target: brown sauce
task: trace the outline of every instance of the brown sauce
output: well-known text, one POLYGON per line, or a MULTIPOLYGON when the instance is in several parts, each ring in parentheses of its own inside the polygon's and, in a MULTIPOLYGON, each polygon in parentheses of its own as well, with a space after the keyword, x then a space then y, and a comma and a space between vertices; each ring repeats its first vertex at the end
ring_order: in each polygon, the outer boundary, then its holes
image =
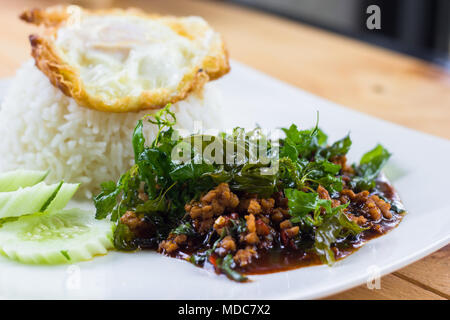
MULTIPOLYGON (((236 270, 248 275, 264 274, 285 271, 310 266, 324 264, 316 253, 306 252, 302 250, 293 250, 277 248, 260 253, 259 258, 246 267, 236 270)), ((400 222, 405 212, 399 214, 393 212, 393 217, 388 220, 383 218, 381 221, 376 223, 379 226, 377 231, 370 229, 364 231, 353 241, 345 242, 334 247, 335 254, 337 260, 341 260, 348 256, 356 251, 369 241, 385 234, 395 228, 400 222)), ((382 174, 377 181, 376 187, 374 191, 388 199, 397 202, 398 206, 402 206, 397 193, 385 177, 382 174)))
MULTIPOLYGON (((263 251, 258 251, 258 258, 244 268, 237 267, 235 271, 248 275, 256 275, 272 273, 296 269, 298 268, 323 264, 323 262, 316 253, 300 249, 295 250, 291 249, 278 247, 263 251)), ((357 238, 348 240, 333 247, 335 254, 336 260, 341 260, 355 252, 370 240, 383 235, 396 227, 400 222, 403 216, 404 212, 399 214, 393 212, 392 218, 388 220, 383 217, 380 222, 373 223, 377 226, 376 231, 372 228, 362 232, 357 238)), ((395 202, 402 207, 399 196, 383 175, 377 181, 376 187, 373 192, 395 202)), ((178 251, 175 257, 186 260, 202 246, 200 245, 183 249, 182 251, 178 251)), ((204 268, 213 269, 215 268, 209 263, 205 263, 204 268)))

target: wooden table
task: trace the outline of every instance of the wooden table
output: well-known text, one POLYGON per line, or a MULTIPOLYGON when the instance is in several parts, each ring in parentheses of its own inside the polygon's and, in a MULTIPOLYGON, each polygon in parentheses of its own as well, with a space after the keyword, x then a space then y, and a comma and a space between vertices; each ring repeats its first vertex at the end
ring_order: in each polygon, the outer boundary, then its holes
MULTIPOLYGON (((450 139, 450 75, 438 67, 413 58, 372 46, 271 15, 216 1, 171 1, 167 0, 137 1, 114 1, 102 0, 101 3, 109 3, 121 7, 134 6, 157 12, 179 15, 200 15, 206 18, 226 39, 232 58, 247 64, 279 79, 356 110, 434 135, 450 139)), ((380 290, 370 290, 364 285, 331 297, 333 299, 450 299, 450 245, 421 260, 382 278, 380 290)), ((51 0, 36 1, 28 0, 1 0, 0 23, 0 77, 12 76, 16 68, 29 57, 29 46, 27 36, 34 28, 21 23, 16 17, 24 7, 44 6, 56 2, 51 0)))

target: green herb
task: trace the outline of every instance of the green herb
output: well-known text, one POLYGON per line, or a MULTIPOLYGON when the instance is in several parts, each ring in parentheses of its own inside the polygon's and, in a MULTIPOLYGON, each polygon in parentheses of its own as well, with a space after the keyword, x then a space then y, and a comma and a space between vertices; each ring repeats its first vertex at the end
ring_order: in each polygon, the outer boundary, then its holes
POLYGON ((119 222, 116 227, 114 233, 114 245, 116 249, 126 251, 132 251, 136 249, 137 249, 137 245, 135 241, 135 236, 130 230, 128 226, 119 222))
POLYGON ((334 157, 339 156, 346 155, 350 149, 352 142, 349 135, 348 135, 342 139, 337 141, 330 146, 325 148, 321 149, 319 153, 320 157, 322 157, 328 160, 334 157))
POLYGON ((186 222, 179 225, 173 230, 172 229, 171 234, 178 235, 185 234, 183 235, 191 236, 195 236, 196 234, 196 232, 194 228, 191 223, 187 222, 186 222))
POLYGON ((239 219, 233 219, 229 220, 232 222, 232 228, 227 232, 232 235, 236 235, 236 236, 247 231, 248 231, 247 226, 245 219, 241 218, 239 219))
POLYGON ((116 205, 118 192, 121 190, 116 188, 116 184, 112 181, 108 181, 101 184, 101 193, 94 197, 94 202, 96 209, 96 218, 101 219, 106 218, 111 212, 116 205))
POLYGON ((313 250, 323 259, 325 263, 333 264, 335 260, 334 253, 331 248, 332 244, 344 239, 350 235, 356 235, 365 230, 347 217, 343 211, 347 206, 347 204, 338 206, 333 208, 331 200, 320 199, 317 193, 313 192, 308 193, 293 189, 286 189, 285 194, 289 202, 289 207, 292 223, 299 223, 311 227, 315 230, 314 237, 315 240, 313 250))
POLYGON ((134 130, 132 138, 132 142, 134 153, 135 159, 138 159, 140 154, 144 151, 145 145, 145 139, 143 133, 143 121, 139 120, 134 130))
POLYGON ((361 227, 351 220, 340 210, 336 215, 328 216, 318 227, 315 232, 315 237, 314 250, 325 263, 332 265, 336 260, 335 255, 332 249, 332 245, 345 238, 350 235, 356 235, 367 229, 362 227, 361 227))
POLYGON ((351 184, 352 188, 358 191, 365 190, 372 190, 375 185, 375 180, 379 175, 382 169, 387 162, 391 155, 383 146, 377 145, 375 148, 364 154, 360 161, 359 166, 355 168, 357 176, 352 180, 351 184))
POLYGON ((295 124, 293 124, 288 128, 282 128, 287 137, 284 139, 282 148, 280 150, 280 155, 283 157, 288 157, 292 160, 296 161, 300 157, 305 159, 309 159, 312 156, 322 147, 326 144, 327 140, 327 136, 322 130, 318 128, 317 123, 316 127, 310 130, 299 130, 295 124))
POLYGON ((315 190, 320 185, 321 185, 331 192, 338 191, 342 191, 342 182, 341 178, 337 176, 341 168, 340 166, 330 162, 326 160, 319 160, 315 162, 310 162, 306 165, 302 171, 302 180, 305 182, 309 182, 311 187, 315 190))
POLYGON ((219 238, 215 241, 213 245, 210 249, 191 255, 190 259, 190 262, 196 265, 203 265, 208 259, 217 247, 222 239, 225 237, 226 233, 225 229, 221 234, 219 238))
POLYGON ((224 272, 224 274, 232 280, 239 282, 245 282, 249 279, 240 273, 234 270, 233 271, 234 265, 233 257, 231 254, 227 254, 222 260, 221 258, 217 259, 217 266, 220 270, 224 272))
POLYGON ((294 223, 303 222, 311 226, 318 226, 322 224, 323 220, 327 217, 335 215, 348 206, 347 204, 338 206, 333 208, 331 200, 320 199, 318 194, 315 192, 304 192, 293 189, 285 189, 285 195, 288 199, 289 207, 289 211, 292 217, 291 220, 294 223))

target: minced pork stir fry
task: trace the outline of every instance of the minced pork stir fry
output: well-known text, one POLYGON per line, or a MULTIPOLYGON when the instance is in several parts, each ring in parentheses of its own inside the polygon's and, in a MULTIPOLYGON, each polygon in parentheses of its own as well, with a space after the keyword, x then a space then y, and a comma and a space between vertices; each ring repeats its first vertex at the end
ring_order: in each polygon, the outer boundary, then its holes
POLYGON ((283 129, 285 136, 277 145, 265 136, 259 128, 249 132, 236 127, 231 134, 177 136, 174 127, 176 119, 168 106, 146 120, 158 126, 160 132, 148 147, 145 143, 142 119, 137 123, 132 139, 136 164, 116 182, 102 183, 102 192, 94 198, 97 219, 109 218, 117 223, 113 243, 118 250, 155 249, 160 253, 188 260, 198 266, 208 267, 234 280, 242 282, 248 280, 245 275, 286 270, 301 266, 323 263, 332 264, 360 247, 364 242, 393 228, 401 219, 404 209, 393 189, 380 173, 390 156, 389 152, 380 145, 365 154, 358 165, 347 165, 346 156, 352 144, 349 135, 330 145, 324 132, 317 127, 310 130, 301 130, 295 125, 283 129), (205 161, 205 151, 212 144, 219 147, 212 155, 217 161, 205 161), (260 145, 267 145, 261 155, 260 145), (191 157, 179 159, 179 155, 191 157))

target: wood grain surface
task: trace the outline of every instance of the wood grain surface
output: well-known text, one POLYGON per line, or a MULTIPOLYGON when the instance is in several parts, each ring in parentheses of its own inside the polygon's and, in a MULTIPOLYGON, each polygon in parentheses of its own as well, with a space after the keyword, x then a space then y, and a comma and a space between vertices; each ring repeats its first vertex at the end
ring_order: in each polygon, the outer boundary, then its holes
MULTIPOLYGON (((232 58, 258 69, 276 78, 353 109, 421 131, 445 138, 450 139, 450 73, 442 68, 419 60, 275 16, 219 1, 126 0, 120 1, 104 0, 94 1, 80 0, 75 2, 90 6, 139 7, 149 11, 178 15, 200 15, 209 21, 225 38, 232 58)), ((370 290, 364 285, 330 297, 330 299, 450 299, 450 245, 423 259, 381 279, 381 289, 370 290)), ((12 76, 17 68, 30 57, 28 37, 34 28, 19 21, 17 17, 23 8, 40 7, 66 1, 0 0, 0 77, 12 76)))

